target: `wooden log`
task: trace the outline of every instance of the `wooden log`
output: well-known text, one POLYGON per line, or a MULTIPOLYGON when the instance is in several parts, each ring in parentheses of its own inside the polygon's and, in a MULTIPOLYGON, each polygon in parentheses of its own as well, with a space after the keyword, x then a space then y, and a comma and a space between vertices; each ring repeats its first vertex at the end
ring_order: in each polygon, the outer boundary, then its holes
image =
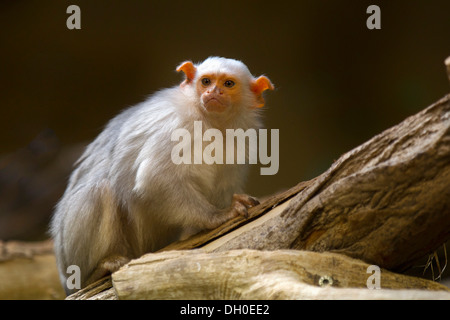
POLYGON ((35 242, 16 242, 18 241, 4 242, 0 241, 0 300, 9 299, 63 299, 65 295, 60 283, 56 266, 56 261, 53 252, 53 246, 51 241, 35 242))
POLYGON ((31 258, 36 255, 53 254, 53 244, 52 240, 38 241, 34 242, 18 241, 4 241, 0 240, 0 262, 5 261, 11 260, 17 258, 31 258))
MULTIPOLYGON (((146 255, 131 262, 112 275, 114 291, 108 290, 100 294, 115 299, 269 299, 450 299, 450 291, 438 283, 422 279, 393 273, 386 270, 380 270, 380 290, 368 290, 367 283, 372 274, 367 263, 338 254, 290 250, 262 251, 245 249, 213 253, 207 253, 201 250, 179 251, 170 251, 146 255)), ((99 298, 87 289, 88 296, 83 296, 84 292, 79 292, 77 298, 99 298)))

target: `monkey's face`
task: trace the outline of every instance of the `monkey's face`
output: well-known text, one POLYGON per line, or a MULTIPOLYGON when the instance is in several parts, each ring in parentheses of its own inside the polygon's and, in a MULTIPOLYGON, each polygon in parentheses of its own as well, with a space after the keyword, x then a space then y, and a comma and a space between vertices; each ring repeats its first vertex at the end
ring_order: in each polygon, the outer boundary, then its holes
POLYGON ((242 95, 241 92, 242 84, 237 78, 227 74, 206 74, 199 77, 196 84, 196 88, 202 105, 206 111, 219 113, 232 111, 231 110, 236 106, 240 104, 242 95))
POLYGON ((199 100, 202 110, 207 113, 216 114, 239 115, 239 111, 243 108, 250 109, 260 108, 264 106, 264 100, 262 94, 266 89, 274 90, 273 85, 267 77, 261 76, 255 79, 243 63, 236 60, 217 57, 211 57, 196 67, 191 61, 186 61, 179 65, 176 70, 185 72, 186 78, 180 85, 181 88, 191 90, 196 94, 195 98, 199 100))

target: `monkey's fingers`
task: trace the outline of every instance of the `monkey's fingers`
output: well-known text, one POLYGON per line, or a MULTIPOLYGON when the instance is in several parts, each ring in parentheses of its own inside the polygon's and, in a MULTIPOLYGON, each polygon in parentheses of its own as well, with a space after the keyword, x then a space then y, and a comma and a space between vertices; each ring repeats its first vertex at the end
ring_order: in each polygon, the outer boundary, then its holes
POLYGON ((248 218, 248 210, 246 206, 243 203, 239 202, 235 202, 232 209, 233 209, 234 212, 238 214, 236 215, 244 216, 242 217, 248 218))
POLYGON ((243 203, 247 208, 249 208, 257 205, 261 203, 255 198, 251 196, 244 194, 234 194, 233 197, 233 202, 239 202, 243 203))
POLYGON ((234 193, 233 198, 232 206, 235 212, 236 212, 240 215, 246 218, 248 218, 248 209, 259 204, 259 201, 255 198, 248 195, 242 194, 235 194, 234 193))
POLYGON ((257 198, 247 195, 248 199, 248 200, 250 203, 250 207, 252 207, 260 204, 259 200, 257 198))

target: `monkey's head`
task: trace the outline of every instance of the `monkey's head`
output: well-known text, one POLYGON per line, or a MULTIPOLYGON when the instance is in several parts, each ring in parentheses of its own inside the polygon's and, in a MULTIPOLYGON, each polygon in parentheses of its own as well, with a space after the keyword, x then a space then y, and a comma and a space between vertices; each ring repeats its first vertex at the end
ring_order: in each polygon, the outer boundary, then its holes
POLYGON ((265 76, 261 76, 257 78, 253 77, 245 64, 237 60, 218 57, 210 57, 200 64, 195 65, 190 61, 186 61, 177 67, 176 71, 183 71, 186 77, 185 81, 179 85, 183 88, 188 89, 195 93, 196 97, 199 100, 201 108, 208 113, 234 113, 243 108, 260 108, 264 106, 263 92, 268 89, 273 90, 274 87, 269 79, 265 76))

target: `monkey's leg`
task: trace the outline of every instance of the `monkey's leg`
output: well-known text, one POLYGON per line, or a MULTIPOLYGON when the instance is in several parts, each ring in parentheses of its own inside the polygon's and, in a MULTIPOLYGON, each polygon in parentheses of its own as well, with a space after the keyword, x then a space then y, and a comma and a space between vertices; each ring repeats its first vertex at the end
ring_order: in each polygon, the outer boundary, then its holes
POLYGON ((86 282, 85 286, 86 286, 116 271, 121 267, 130 261, 131 259, 118 255, 112 255, 100 261, 96 268, 92 273, 86 282))

